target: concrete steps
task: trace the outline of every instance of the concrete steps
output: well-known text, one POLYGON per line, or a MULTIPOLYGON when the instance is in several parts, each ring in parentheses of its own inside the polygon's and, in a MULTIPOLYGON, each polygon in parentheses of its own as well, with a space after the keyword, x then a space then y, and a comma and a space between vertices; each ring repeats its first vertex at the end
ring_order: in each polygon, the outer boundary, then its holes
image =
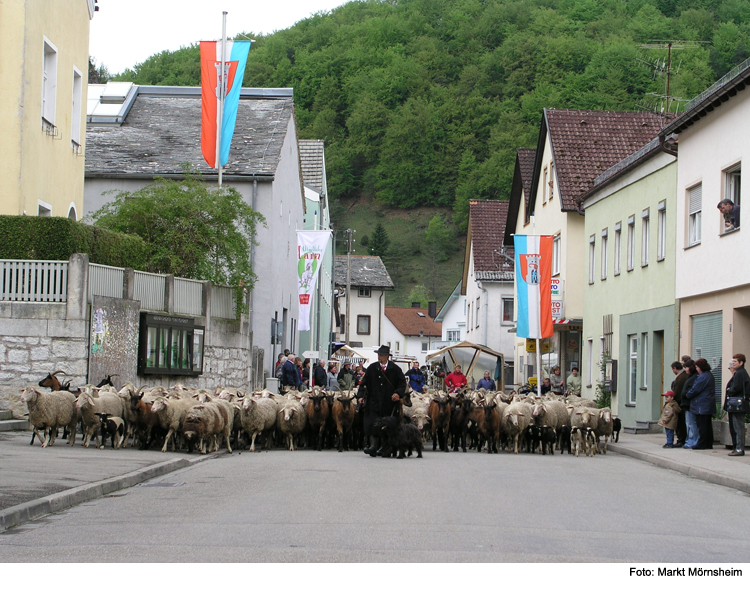
POLYGON ((636 421, 635 426, 623 426, 623 432, 631 434, 646 434, 650 433, 654 434, 663 433, 663 428, 658 425, 656 421, 636 421))
POLYGON ((29 424, 28 420, 23 420, 13 419, 12 412, 8 410, 0 410, 0 432, 12 431, 29 430, 29 424))

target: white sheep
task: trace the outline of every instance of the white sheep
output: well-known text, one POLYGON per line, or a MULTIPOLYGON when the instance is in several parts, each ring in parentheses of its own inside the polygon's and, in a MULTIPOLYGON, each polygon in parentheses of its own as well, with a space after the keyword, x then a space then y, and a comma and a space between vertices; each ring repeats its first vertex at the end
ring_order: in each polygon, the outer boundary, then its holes
POLYGON ((281 408, 278 412, 278 427, 287 440, 290 451, 294 451, 294 436, 303 432, 306 426, 307 420, 307 415, 300 401, 293 397, 289 397, 281 404, 281 408))
POLYGON ((533 410, 530 405, 522 402, 512 402, 503 412, 503 416, 501 425, 508 437, 509 445, 512 443, 514 453, 518 455, 518 447, 519 437, 526 431, 532 420, 532 414, 533 410))
POLYGON ((213 403, 208 402, 198 404, 192 407, 188 412, 184 420, 183 435, 188 442, 190 451, 191 445, 194 441, 198 441, 198 447, 201 454, 206 454, 208 445, 207 442, 209 438, 213 438, 215 448, 215 438, 217 434, 223 432, 224 428, 224 420, 219 406, 213 403))
POLYGON ((76 403, 76 407, 80 414, 83 438, 82 445, 88 449, 92 435, 96 435, 97 448, 99 445, 99 435, 101 424, 99 414, 105 413, 111 416, 123 418, 126 401, 116 393, 108 392, 99 392, 97 397, 95 390, 88 389, 81 392, 76 403))
POLYGON ((243 401, 242 406, 241 421, 242 427, 251 439, 250 451, 255 453, 255 440, 257 436, 264 432, 269 433, 275 427, 279 410, 277 402, 273 399, 269 397, 261 398, 255 398, 251 396, 246 396, 243 401))
POLYGON ((197 404, 197 401, 191 397, 183 398, 170 398, 165 396, 161 396, 156 398, 151 406, 151 411, 157 414, 162 428, 166 430, 167 432, 161 452, 166 452, 170 438, 172 441, 172 451, 175 451, 175 442, 176 434, 182 431, 183 425, 188 412, 191 408, 197 404))
POLYGON ((78 418, 76 407, 76 398, 72 393, 64 391, 44 392, 35 387, 29 386, 22 391, 21 400, 26 403, 29 411, 29 423, 33 425, 35 434, 43 441, 42 448, 54 445, 57 429, 61 427, 68 427, 68 445, 74 445, 78 418), (38 429, 43 429, 46 434, 43 438, 38 429))
POLYGON ((571 427, 571 440, 572 450, 576 457, 579 457, 580 450, 583 448, 585 454, 584 439, 583 433, 579 427, 571 427))

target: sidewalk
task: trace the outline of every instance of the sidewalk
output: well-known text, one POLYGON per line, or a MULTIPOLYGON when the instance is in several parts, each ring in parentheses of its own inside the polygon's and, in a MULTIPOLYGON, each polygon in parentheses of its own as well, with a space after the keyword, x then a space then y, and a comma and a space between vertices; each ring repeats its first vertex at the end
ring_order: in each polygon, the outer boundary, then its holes
POLYGON ((716 484, 729 487, 750 494, 750 449, 746 449, 746 457, 731 457, 727 455, 732 449, 726 449, 723 444, 715 443, 712 450, 695 450, 678 448, 666 449, 662 447, 666 442, 666 436, 662 434, 649 434, 637 435, 621 433, 618 443, 609 443, 608 450, 653 464, 660 467, 675 470, 692 477, 716 484))
POLYGON ((217 454, 162 453, 158 450, 143 451, 131 448, 116 450, 109 448, 100 451, 94 447, 84 448, 80 445, 80 435, 72 448, 59 437, 53 446, 42 450, 38 440, 30 447, 31 431, 0 432, 0 532, 28 521, 75 505, 189 466, 216 456, 217 454))

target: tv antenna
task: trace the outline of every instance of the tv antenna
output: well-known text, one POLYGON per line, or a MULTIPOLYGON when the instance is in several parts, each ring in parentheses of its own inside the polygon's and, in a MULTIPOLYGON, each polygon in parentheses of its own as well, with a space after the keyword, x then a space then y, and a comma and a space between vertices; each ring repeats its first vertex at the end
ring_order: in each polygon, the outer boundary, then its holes
MULTIPOLYGON (((654 79, 666 75, 666 93, 663 95, 652 93, 648 93, 658 98, 664 99, 665 108, 660 110, 669 114, 670 104, 673 101, 678 103, 687 100, 670 96, 670 88, 671 76, 679 71, 681 64, 681 59, 676 69, 673 69, 672 58, 672 51, 677 50, 698 48, 709 43, 708 41, 661 40, 652 40, 638 46, 642 49, 652 49, 667 50, 667 57, 646 58, 636 58, 636 61, 645 64, 654 70, 654 79)), ((639 102, 645 105, 644 100, 639 102)))

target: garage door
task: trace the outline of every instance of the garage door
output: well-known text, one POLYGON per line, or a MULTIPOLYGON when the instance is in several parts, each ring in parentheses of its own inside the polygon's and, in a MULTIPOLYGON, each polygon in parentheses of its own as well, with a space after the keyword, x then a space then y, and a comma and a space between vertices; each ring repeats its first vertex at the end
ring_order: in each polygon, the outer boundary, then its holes
POLYGON ((722 378, 722 311, 713 313, 692 316, 692 354, 693 359, 705 358, 711 366, 715 381, 715 394, 717 402, 721 402, 722 394, 721 390, 722 378))

